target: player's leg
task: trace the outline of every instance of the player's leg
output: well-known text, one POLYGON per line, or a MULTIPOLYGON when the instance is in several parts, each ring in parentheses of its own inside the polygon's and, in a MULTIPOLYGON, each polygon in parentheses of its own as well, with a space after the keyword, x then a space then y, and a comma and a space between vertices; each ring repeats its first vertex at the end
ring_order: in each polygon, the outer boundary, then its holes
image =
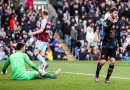
POLYGON ((110 58, 110 64, 108 69, 107 76, 105 82, 106 83, 110 83, 109 79, 114 69, 115 60, 116 56, 116 48, 111 49, 109 50, 110 58))
POLYGON ((52 78, 53 79, 58 77, 61 71, 60 67, 54 74, 50 74, 46 72, 43 76, 39 73, 39 76, 36 76, 42 79, 43 78, 52 78))
POLYGON ((38 75, 39 73, 35 71, 31 72, 28 72, 24 73, 18 77, 14 79, 17 80, 30 80, 35 79, 38 75))
POLYGON ((99 74, 102 67, 105 63, 108 56, 107 54, 109 54, 107 52, 109 51, 105 48, 103 48, 101 54, 101 59, 99 63, 98 62, 97 67, 95 77, 95 81, 98 82, 99 80, 99 74))
POLYGON ((41 55, 44 61, 43 64, 43 69, 46 70, 48 66, 48 65, 45 61, 45 55, 46 49, 48 45, 48 42, 43 42, 42 50, 40 51, 40 55, 41 55))
POLYGON ((43 61, 42 57, 39 53, 39 50, 36 48, 35 47, 34 54, 40 62, 40 68, 44 67, 43 66, 43 61))
POLYGON ((43 45, 42 41, 38 40, 37 39, 35 47, 34 54, 38 59, 40 62, 40 66, 41 70, 43 67, 43 63, 45 63, 45 60, 41 54, 39 54, 39 51, 41 51, 43 46, 43 45))

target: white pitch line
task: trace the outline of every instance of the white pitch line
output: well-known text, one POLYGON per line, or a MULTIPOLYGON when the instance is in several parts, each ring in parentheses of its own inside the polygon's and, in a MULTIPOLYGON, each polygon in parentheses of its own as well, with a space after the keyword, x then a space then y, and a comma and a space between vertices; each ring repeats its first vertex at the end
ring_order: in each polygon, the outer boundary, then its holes
MULTIPOLYGON (((92 76, 96 76, 93 74, 80 73, 68 72, 60 72, 62 73, 69 74, 79 75, 92 76)), ((112 77, 110 78, 119 79, 130 80, 129 78, 123 77, 112 77)), ((33 69, 27 69, 27 71, 33 71, 33 69)), ((107 76, 101 75, 99 76, 101 77, 105 77, 107 76)), ((50 72, 56 72, 54 71, 47 71, 50 72)))

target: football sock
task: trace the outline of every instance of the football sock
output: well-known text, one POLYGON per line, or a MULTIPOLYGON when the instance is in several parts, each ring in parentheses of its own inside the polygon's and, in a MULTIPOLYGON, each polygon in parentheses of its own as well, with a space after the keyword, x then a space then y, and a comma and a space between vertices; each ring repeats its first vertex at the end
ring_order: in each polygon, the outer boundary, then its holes
POLYGON ((97 65, 96 75, 97 74, 98 76, 101 69, 104 64, 100 64, 100 61, 97 65))
POLYGON ((43 68, 43 63, 45 63, 45 57, 44 57, 39 54, 38 53, 37 57, 40 62, 40 68, 43 68))
POLYGON ((53 74, 46 73, 46 74, 42 76, 45 78, 55 78, 55 75, 53 74))
POLYGON ((110 64, 109 66, 107 75, 106 80, 110 80, 109 79, 114 69, 114 65, 112 65, 110 64))

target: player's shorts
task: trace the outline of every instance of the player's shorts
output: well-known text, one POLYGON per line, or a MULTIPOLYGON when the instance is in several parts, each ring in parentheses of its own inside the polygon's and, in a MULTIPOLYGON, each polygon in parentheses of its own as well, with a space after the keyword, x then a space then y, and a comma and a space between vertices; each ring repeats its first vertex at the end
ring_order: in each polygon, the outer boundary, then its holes
POLYGON ((37 40, 35 44, 35 47, 36 49, 46 51, 46 49, 49 43, 48 42, 40 41, 42 40, 37 40))
POLYGON ((14 80, 30 80, 34 79, 38 77, 38 72, 34 71, 32 72, 27 72, 21 75, 14 80))
POLYGON ((101 59, 108 60, 108 56, 111 58, 116 58, 116 52, 117 48, 102 48, 101 57, 101 59))

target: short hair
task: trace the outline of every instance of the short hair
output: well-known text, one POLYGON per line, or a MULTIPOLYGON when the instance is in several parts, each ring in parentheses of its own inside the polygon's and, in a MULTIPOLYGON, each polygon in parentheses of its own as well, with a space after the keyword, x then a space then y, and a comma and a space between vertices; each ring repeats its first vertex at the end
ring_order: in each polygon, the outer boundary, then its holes
POLYGON ((21 50, 25 45, 25 43, 19 42, 18 44, 17 42, 16 49, 17 50, 21 50))
POLYGON ((47 16, 48 16, 48 11, 46 10, 42 12, 44 13, 43 14, 47 16))
POLYGON ((112 8, 108 11, 111 13, 115 12, 113 11, 118 11, 118 9, 116 8, 112 8))

